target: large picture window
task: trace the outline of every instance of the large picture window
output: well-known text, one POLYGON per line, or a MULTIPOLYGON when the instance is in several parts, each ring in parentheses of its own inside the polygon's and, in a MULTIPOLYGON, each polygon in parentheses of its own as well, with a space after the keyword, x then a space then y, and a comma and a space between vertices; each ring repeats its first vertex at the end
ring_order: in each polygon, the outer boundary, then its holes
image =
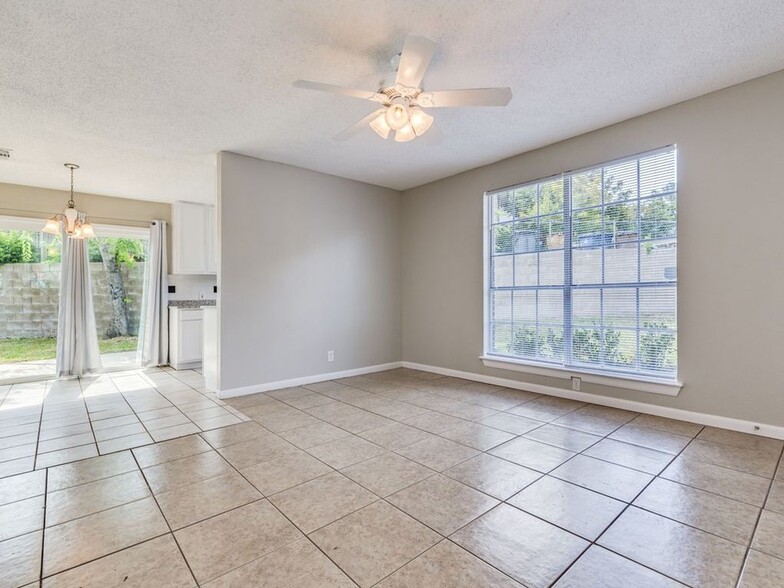
POLYGON ((676 148, 672 146, 610 163, 487 193, 487 293, 485 354, 567 369, 646 379, 676 380, 677 374, 677 222, 676 148))

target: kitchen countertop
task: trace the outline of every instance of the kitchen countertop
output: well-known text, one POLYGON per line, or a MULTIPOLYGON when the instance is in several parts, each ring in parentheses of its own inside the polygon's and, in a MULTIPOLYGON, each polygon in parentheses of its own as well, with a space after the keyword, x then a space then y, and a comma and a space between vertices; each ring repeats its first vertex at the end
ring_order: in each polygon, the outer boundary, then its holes
POLYGON ((216 300, 204 299, 202 300, 171 300, 167 303, 169 307, 192 308, 199 308, 207 306, 216 306, 216 300))

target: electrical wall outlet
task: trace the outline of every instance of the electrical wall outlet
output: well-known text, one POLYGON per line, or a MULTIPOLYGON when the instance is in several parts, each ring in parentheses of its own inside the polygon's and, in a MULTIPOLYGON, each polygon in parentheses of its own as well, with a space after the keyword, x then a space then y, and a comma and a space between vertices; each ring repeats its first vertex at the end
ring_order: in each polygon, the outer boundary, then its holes
POLYGON ((582 378, 573 376, 571 379, 572 389, 575 391, 580 391, 581 389, 581 379, 582 378))
POLYGON ((334 352, 333 350, 329 350, 327 353, 327 361, 329 362, 333 362, 334 360, 334 352))

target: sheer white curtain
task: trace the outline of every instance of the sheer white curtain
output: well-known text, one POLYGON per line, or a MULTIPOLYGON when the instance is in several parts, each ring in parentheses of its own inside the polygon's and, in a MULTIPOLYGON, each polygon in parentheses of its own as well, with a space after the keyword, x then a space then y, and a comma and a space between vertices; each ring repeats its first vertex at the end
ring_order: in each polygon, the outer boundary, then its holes
POLYGON ((56 363, 57 377, 69 375, 77 376, 97 371, 102 367, 97 335, 90 276, 87 239, 72 239, 64 233, 62 237, 61 278, 59 297, 59 314, 57 334, 56 363))
POLYGON ((166 221, 155 220, 150 223, 149 252, 144 282, 141 317, 138 342, 138 351, 139 363, 143 366, 165 365, 168 361, 168 302, 166 226, 166 221))

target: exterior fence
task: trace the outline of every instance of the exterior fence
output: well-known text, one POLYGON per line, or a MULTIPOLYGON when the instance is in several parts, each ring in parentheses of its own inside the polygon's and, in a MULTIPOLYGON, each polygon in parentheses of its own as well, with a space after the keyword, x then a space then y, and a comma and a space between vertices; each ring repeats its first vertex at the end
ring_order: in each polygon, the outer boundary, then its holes
MULTIPOLYGON (((0 265, 0 338, 34 338, 55 337, 57 328, 60 273, 60 264, 37 263, 0 265)), ((89 263, 93 288, 93 297, 99 338, 104 338, 112 318, 112 309, 107 276, 102 263, 89 263)), ((136 335, 138 330, 144 278, 145 262, 138 262, 131 267, 122 264, 121 269, 129 314, 130 335, 136 335)))

